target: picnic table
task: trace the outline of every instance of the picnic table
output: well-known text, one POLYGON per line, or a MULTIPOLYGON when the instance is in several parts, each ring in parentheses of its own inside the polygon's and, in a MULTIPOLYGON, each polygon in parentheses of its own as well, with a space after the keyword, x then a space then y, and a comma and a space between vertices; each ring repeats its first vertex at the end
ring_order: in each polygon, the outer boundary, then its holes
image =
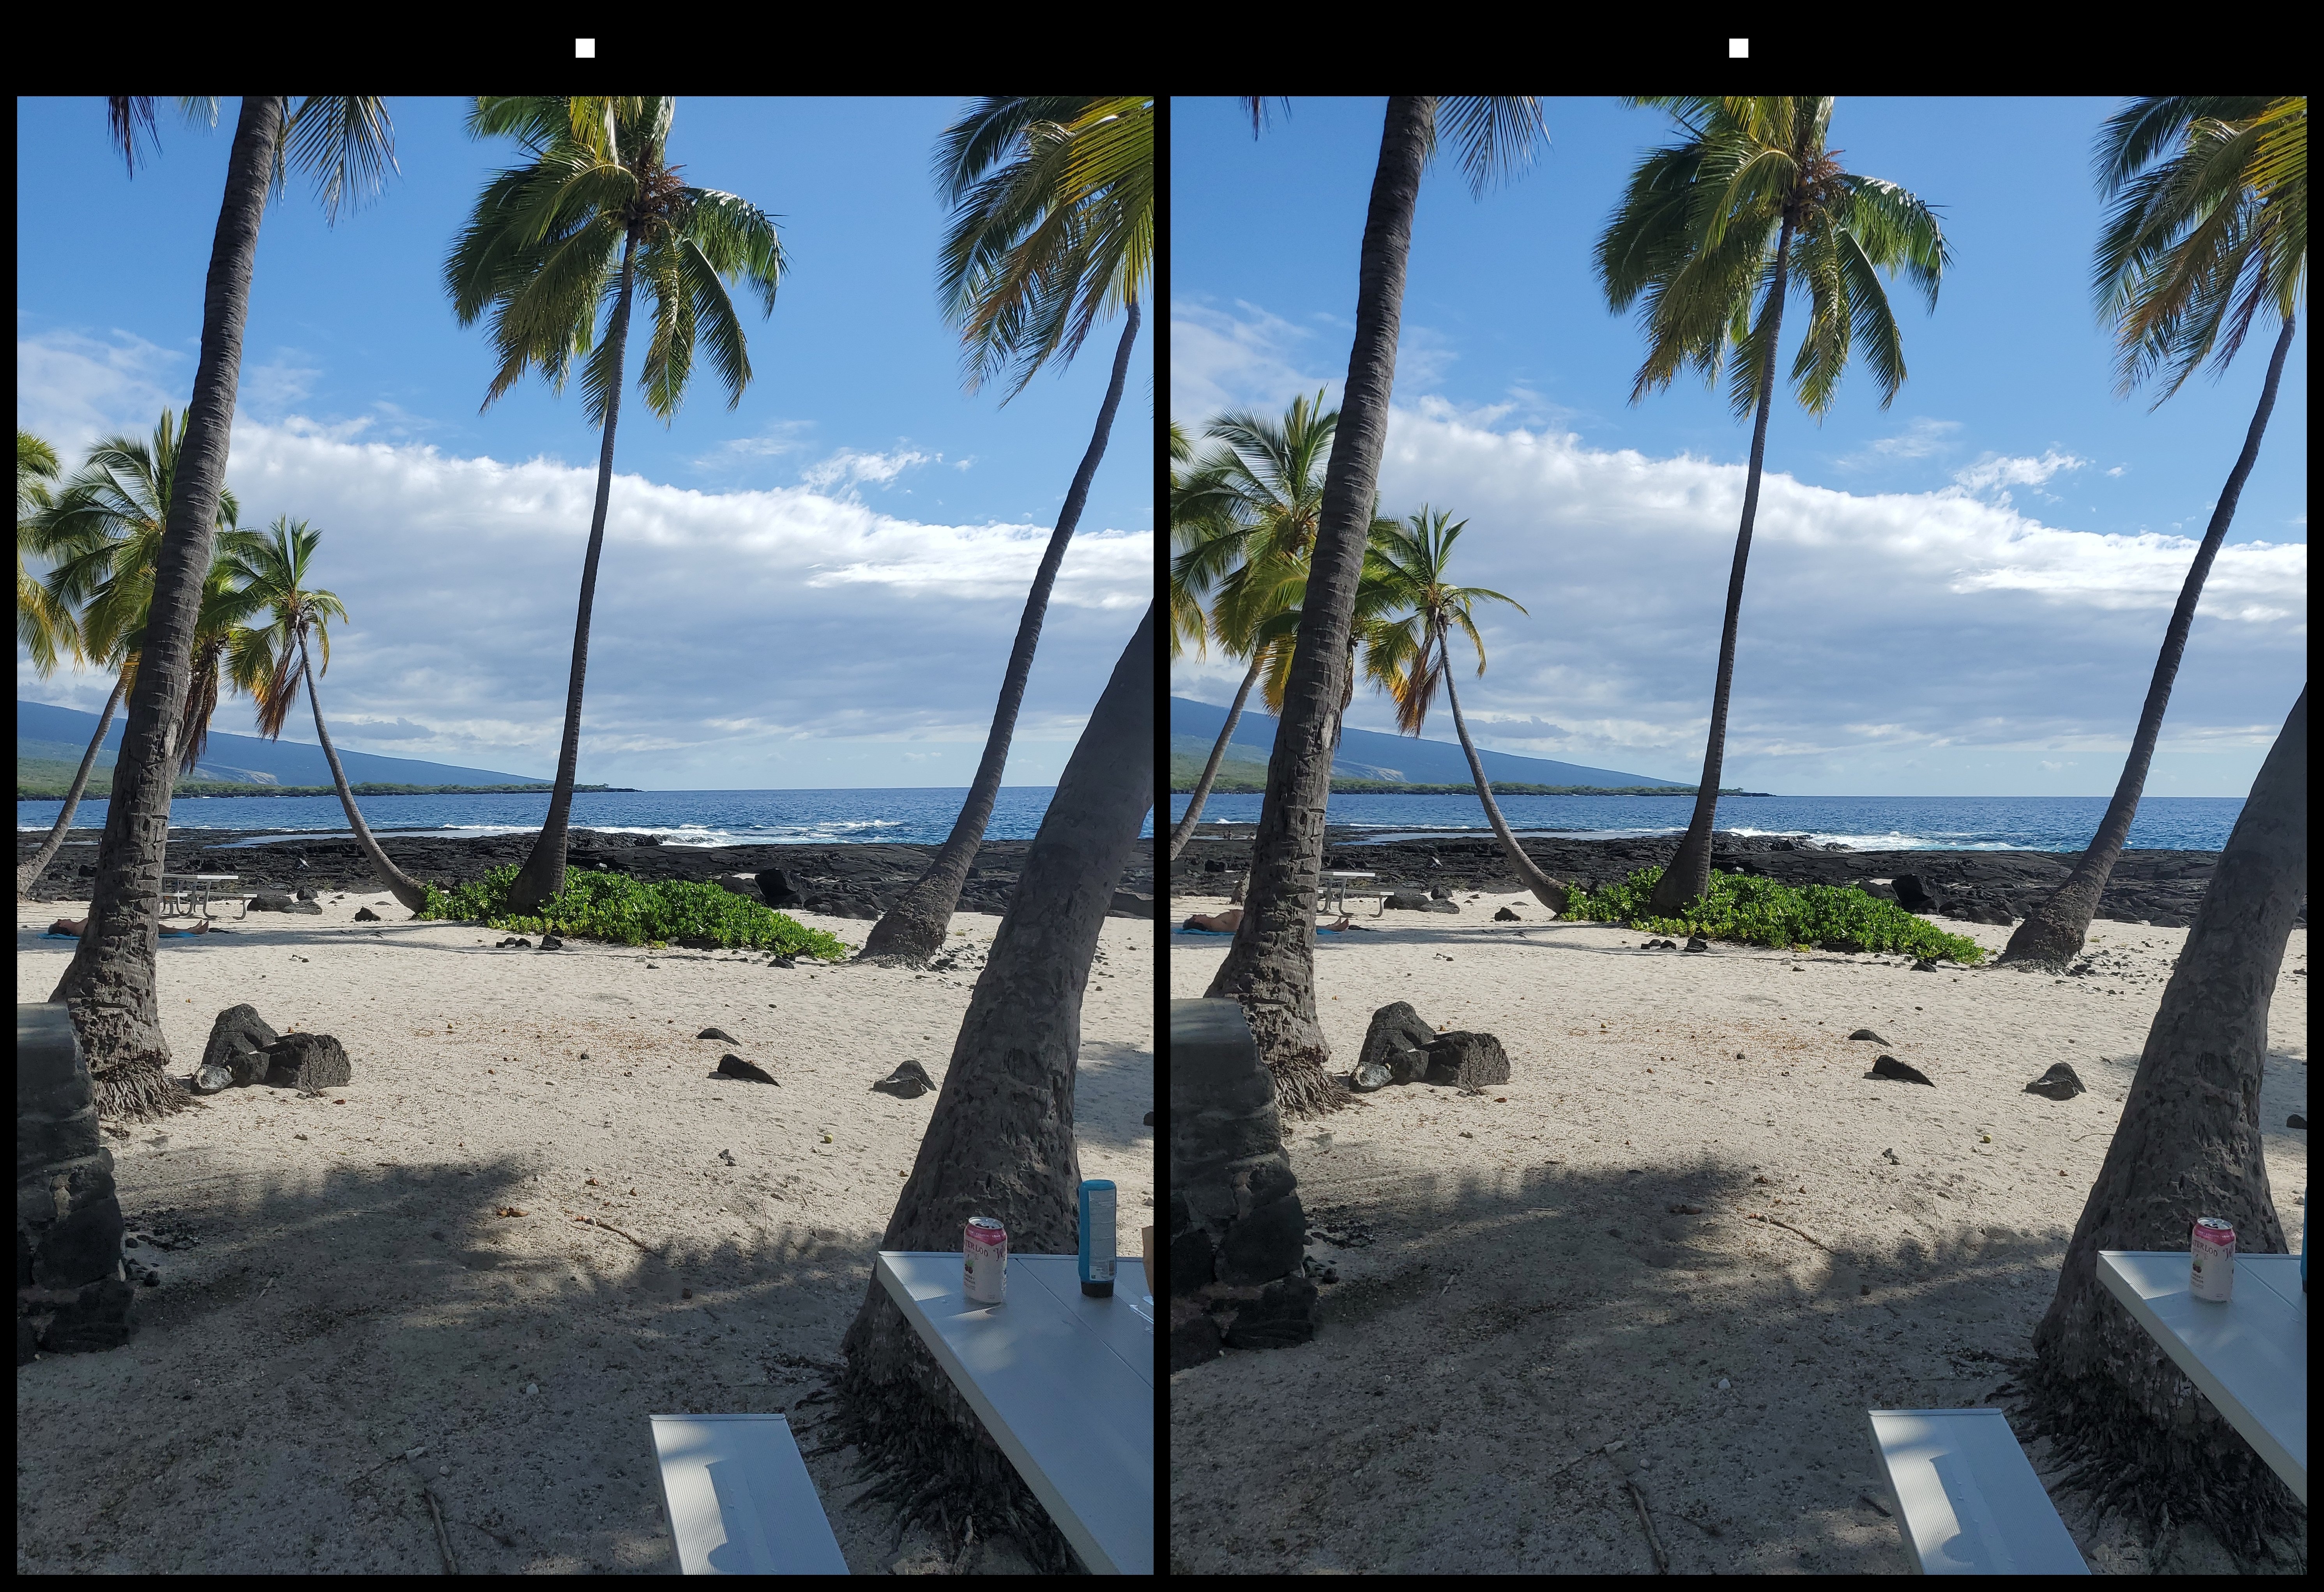
POLYGON ((2190 1293, 2190 1256, 2188 1251, 2140 1252, 2100 1251, 2097 1268, 2101 1282, 2292 1489, 2304 1506, 2307 1502, 2306 1349, 2307 1301, 2297 1255, 2236 1255, 2232 1298, 2223 1302, 2195 1299, 2190 1293))
MULTIPOLYGON (((1322 905, 1326 915, 1346 916, 1345 898, 1349 881, 1376 879, 1377 874, 1368 871, 1348 870, 1326 870, 1322 875, 1322 905)), ((1380 908, 1375 912, 1374 916, 1383 916, 1385 908, 1382 896, 1380 908)), ((1359 890, 1357 894, 1375 894, 1379 892, 1359 890)))
POLYGON ((1116 1293, 1103 1299, 1080 1293, 1076 1256, 1010 1255, 1004 1303, 992 1307, 966 1300, 960 1252, 877 1252, 878 1279, 1089 1569, 1096 1573, 1153 1574, 1154 1370, 1153 1303, 1138 1265, 1118 1265, 1116 1293))
POLYGON ((216 886, 235 884, 239 876, 235 874, 163 874, 161 883, 165 903, 161 916, 197 916, 208 917, 216 886), (171 910, 171 906, 183 903, 181 909, 171 910))

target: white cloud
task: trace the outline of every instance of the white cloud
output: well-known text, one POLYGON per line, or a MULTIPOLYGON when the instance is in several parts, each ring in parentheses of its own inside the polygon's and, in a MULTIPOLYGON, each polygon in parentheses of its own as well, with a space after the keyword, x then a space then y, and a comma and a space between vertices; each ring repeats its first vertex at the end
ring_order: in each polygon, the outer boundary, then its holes
POLYGON ((888 454, 844 448, 801 472, 801 481, 816 491, 844 490, 866 483, 886 485, 908 470, 922 465, 942 462, 943 456, 905 448, 888 454))
MULTIPOLYGON (((2085 468, 2091 461, 2060 452, 2052 446, 2038 456, 2012 457, 1989 452, 1954 474, 1953 481, 1960 487, 1974 493, 2013 485, 2040 486, 2058 474, 2085 468)), ((2006 505, 2009 495, 2003 492, 1997 501, 2006 505)))
POLYGON ((1181 299, 1172 302, 1170 414, 1194 431, 1213 414, 1247 407, 1280 412, 1295 396, 1312 395, 1320 386, 1327 390, 1326 403, 1334 405, 1344 372, 1345 354, 1342 352, 1339 370, 1314 369, 1332 363, 1323 356, 1323 343, 1344 351, 1343 336, 1335 327, 1329 340, 1247 303, 1236 303, 1231 312, 1206 303, 1181 299))
POLYGON ((1921 459, 1950 449, 1953 435, 1962 429, 1962 422, 1917 416, 1909 421, 1904 430, 1894 436, 1875 439, 1858 453, 1839 461, 1843 467, 1858 468, 1870 464, 1886 464, 1921 459))

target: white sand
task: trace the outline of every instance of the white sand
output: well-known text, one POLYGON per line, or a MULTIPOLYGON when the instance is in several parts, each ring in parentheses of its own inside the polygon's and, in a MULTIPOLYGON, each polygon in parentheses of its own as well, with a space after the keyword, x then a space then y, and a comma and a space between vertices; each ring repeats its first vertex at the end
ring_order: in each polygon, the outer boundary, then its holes
MULTIPOLYGON (((46 1357, 18 1371, 18 1567, 28 1571, 442 1573, 421 1482, 436 1486, 463 1572, 662 1571, 672 1564, 645 1417, 652 1413, 783 1411, 818 1388, 871 1280, 871 1259, 938 1096, 902 1101, 868 1090, 908 1056, 941 1081, 974 978, 867 967, 779 970, 729 953, 649 952, 571 942, 562 953, 493 949, 499 932, 410 921, 387 897, 346 897, 315 917, 254 913, 228 935, 162 944, 159 989, 176 1073, 190 1074, 219 1009, 246 999, 274 1026, 335 1034, 350 1052, 355 1081, 321 1100, 250 1087, 108 1141, 130 1226, 171 1210, 201 1244, 158 1255, 164 1284, 140 1292, 142 1330, 123 1350, 46 1357), (707 1077, 726 1049, 767 1066, 781 1087, 707 1077), (571 1219, 600 1215, 650 1246, 571 1219), (693 1037, 710 1025, 738 1036, 734 1046, 693 1037), (354 922, 366 902, 388 921, 354 922)), ((1152 923, 1107 919, 1086 1005, 1075 1109, 1082 1174, 1116 1179, 1127 1249, 1152 1215, 1152 923)), ((808 1462, 853 1571, 933 1566, 928 1540, 893 1540, 887 1511, 853 1510, 852 1448, 808 1462)), ((19 998, 46 999, 72 948, 38 931, 84 905, 19 906, 19 998)), ((959 943, 989 947, 998 918, 962 914, 959 943)), ((799 920, 858 945, 867 924, 801 914, 799 920)), ((795 1417, 803 1449, 813 1449, 827 1401, 795 1417)), ((1005 1539, 972 1569, 1022 1568, 1005 1539)))
MULTIPOLYGON (((1858 1500, 1876 1489, 1863 1411, 1978 1403, 2024 1354, 2108 1139, 2183 931, 2100 923, 2089 948, 2123 972, 2067 980, 1990 969, 1914 971, 1904 959, 1786 954, 1721 944, 1705 954, 1635 950, 1646 936, 1601 925, 1554 924, 1528 897, 1462 897, 1459 917, 1389 913, 1364 934, 1317 936, 1323 1024, 1343 1076, 1379 1005, 1406 998, 1432 1026, 1491 1031, 1509 1050, 1513 1081, 1477 1098, 1424 1085, 1392 1088, 1293 1130, 1292 1157, 1311 1221, 1351 1214, 1377 1229, 1370 1247, 1310 1247, 1338 1272, 1315 1341, 1289 1350, 1236 1354, 1173 1376, 1172 1567, 1189 1571, 1631 1572, 1655 1568, 1624 1478, 1643 1487, 1674 1572, 1900 1570, 1896 1528, 1858 1500), (1864 1079, 1878 1046, 1845 1039, 1862 1026, 1937 1087, 1864 1079), (2064 1103, 2022 1092, 2059 1060, 2072 1063, 2089 1091, 2064 1103), (1790 1221, 1827 1249, 1748 1214, 1790 1221), (1559 1468, 1615 1438, 1624 1449, 1559 1468), (1489 922, 1508 903, 1525 922, 1489 922)), ((2261 1114, 2273 1194, 2297 1249, 2307 1177, 2305 1136, 2283 1125, 2306 1109, 2306 937, 2295 931, 2276 991, 2261 1114)), ((2079 1494, 2057 1499, 2095 1569, 2154 1569, 2117 1520, 2095 1532, 2079 1494)), ((1201 997, 1228 942, 1173 934, 1172 994, 1201 997)), ((2181 1541, 2169 1569, 2218 1568, 2218 1546, 2181 1541)), ((1997 951, 2007 930, 1943 923, 1997 951)))

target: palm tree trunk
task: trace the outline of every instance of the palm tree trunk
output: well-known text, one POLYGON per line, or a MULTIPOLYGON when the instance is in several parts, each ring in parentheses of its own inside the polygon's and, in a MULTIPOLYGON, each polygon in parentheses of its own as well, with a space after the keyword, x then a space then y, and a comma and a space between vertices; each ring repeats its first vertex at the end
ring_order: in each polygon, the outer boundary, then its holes
POLYGON ((255 249, 285 107, 282 97, 250 96, 242 102, 205 290, 203 328, 197 373, 154 576, 145 640, 115 769, 88 920, 72 960, 50 1000, 67 1002, 91 1070, 99 1112, 114 1116, 161 1115, 181 1108, 187 1097, 161 1072, 171 1054, 159 1024, 154 980, 160 901, 179 735, 203 591, 213 552, 218 498, 224 484, 255 249))
POLYGON ((1130 302, 1107 391, 1093 437, 1076 472, 1023 610, 985 747, 964 803, 946 840, 921 876, 902 891, 870 931, 858 960, 914 964, 924 962, 942 946, 963 887, 991 817, 1052 586, 1085 504, 1094 474, 1103 456, 1124 386, 1131 349, 1140 321, 1139 307, 1130 302))
POLYGON ((2169 622, 2124 770, 2094 838, 2065 881, 2033 909, 2011 937, 1999 962, 2055 969, 2080 951, 2103 890, 2126 842, 2202 591, 2255 460, 2278 393, 2281 374, 2294 334, 2295 317, 2286 316, 2245 444, 2210 520, 2169 622))
POLYGON ((1675 857, 1663 873, 1650 898, 1648 911, 1656 916, 1675 917, 1708 890, 1711 842, 1720 779, 1741 602, 1761 481, 1786 281, 1789 244, 1794 233, 1794 218, 1787 212, 1782 225, 1766 311, 1766 333, 1745 498, 1730 575, 1703 770, 1690 824, 1675 857))
POLYGON ((1248 697, 1266 665, 1264 653, 1255 658, 1234 698, 1226 719, 1192 796, 1185 813, 1174 829, 1169 842, 1168 859, 1174 862, 1191 839, 1248 697))
MULTIPOLYGON (((1057 784, 961 1026, 928 1128, 879 1247, 890 1250, 958 1251, 966 1217, 999 1216, 1014 1248, 1025 1253, 1068 1253, 1076 1249, 1079 1173, 1073 1115, 1083 997, 1093 952, 1120 870, 1153 801, 1154 610, 1151 604, 1120 657, 1057 784)), ((1039 1516, 1010 1466, 874 1279, 844 1339, 844 1417, 875 1465, 913 1471, 915 1492, 930 1471, 942 1478, 987 1521, 999 1517, 993 1501, 1039 1516)))
POLYGON ((1206 994, 1239 1001, 1275 1079, 1280 1109, 1293 1117, 1337 1109, 1350 1097, 1325 1071, 1330 1051, 1317 1021, 1313 964, 1314 918, 1333 757, 1351 667, 1350 633, 1387 429, 1413 216, 1434 131, 1434 97, 1390 97, 1361 247, 1357 323, 1284 705, 1270 758, 1266 794, 1253 845, 1250 888, 1239 929, 1206 994))
POLYGON ((613 345, 615 376, 608 390, 597 486, 578 602, 566 713, 550 805, 533 849, 512 886, 509 908, 519 915, 529 912, 560 891, 566 870, 569 814, 577 768, 577 756, 592 612, 608 510, 616 430, 625 363, 626 336, 632 305, 637 230, 632 226, 625 240, 616 306, 607 335, 613 345))
POLYGON ((17 897, 23 900, 60 848, 89 779, 94 763, 124 693, 124 677, 117 676, 96 732, 83 757, 50 833, 36 854, 18 868, 17 897))
POLYGON ((2107 1486, 2172 1476, 2172 1511, 2212 1516, 2215 1527, 2249 1520, 2252 1501, 2290 1496, 2240 1437, 2193 1393, 2176 1367, 2106 1290, 2095 1272, 2099 1249, 2186 1251, 2198 1216, 2228 1218, 2246 1253, 2283 1254, 2288 1245, 2271 1192, 2258 1118, 2272 996, 2307 885, 2306 690, 2303 686, 2232 831, 2164 993, 2100 1172, 2070 1243, 2055 1294, 2034 1338, 2043 1418, 2107 1486))
POLYGON ((1479 756, 1467 732, 1454 686, 1446 639, 1440 634, 1438 645, 1447 695, 1460 742, 1470 765, 1477 791, 1494 833, 1517 874, 1541 904, 1554 912, 1563 912, 1569 902, 1569 888, 1543 872, 1526 853, 1510 831, 1495 801, 1479 756))
POLYGON ((426 888, 395 866, 374 840, 358 809, 339 759, 325 725, 304 636, 300 637, 301 671, 309 698, 318 738, 329 766, 337 790, 357 842, 379 879, 384 882, 399 902, 417 916, 426 906, 426 888))

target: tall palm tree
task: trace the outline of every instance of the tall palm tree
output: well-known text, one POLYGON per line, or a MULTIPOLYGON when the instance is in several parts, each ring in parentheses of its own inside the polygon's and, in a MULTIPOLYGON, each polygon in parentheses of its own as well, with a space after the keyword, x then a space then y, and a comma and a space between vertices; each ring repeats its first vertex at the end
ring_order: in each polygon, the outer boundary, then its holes
MULTIPOLYGON (((256 243, 268 195, 291 164, 315 175, 327 217, 335 220, 341 204, 372 192, 392 163, 391 130, 379 101, 370 97, 306 97, 293 112, 286 97, 252 96, 241 100, 204 295, 202 336, 179 468, 155 571, 146 637, 115 770, 87 927, 51 1000, 67 1002, 97 1086, 97 1109, 107 1115, 147 1115, 176 1110, 187 1099, 160 1071, 170 1054, 159 1023, 153 967, 171 791, 179 760, 178 741, 205 587, 213 560, 256 243)), ((108 101, 114 141, 134 172, 139 140, 154 124, 151 98, 115 96, 108 101)))
POLYGON ((1323 469, 1339 411, 1323 408, 1321 391, 1314 398, 1297 397, 1279 421, 1247 411, 1219 417, 1205 428, 1205 436, 1219 445, 1203 458, 1172 500, 1173 537, 1179 548, 1169 575, 1174 620, 1191 610, 1196 621, 1174 623, 1173 652, 1203 651, 1213 639, 1229 657, 1248 659, 1248 667, 1192 796, 1170 838, 1169 857, 1176 860, 1191 838, 1249 695, 1264 676, 1269 712, 1281 710, 1294 648, 1289 636, 1275 645, 1257 645, 1256 632, 1268 619, 1302 603, 1307 563, 1321 511, 1323 469))
POLYGON ((1644 155, 1595 250, 1597 268, 1612 309, 1638 304, 1649 349, 1635 382, 1632 402, 1669 383, 1689 363, 1713 382, 1728 362, 1729 403, 1738 418, 1754 417, 1748 473, 1727 597, 1703 771, 1688 831, 1651 897, 1655 915, 1675 916, 1707 888, 1742 594, 1760 487, 1784 308, 1790 290, 1804 290, 1810 320, 1790 373, 1797 401, 1819 419, 1831 408, 1849 357, 1859 344, 1886 407, 1905 378, 1901 336, 1879 274, 1902 271, 1933 307, 1949 253, 1935 215, 1896 184, 1845 171, 1829 146, 1831 97, 1734 97, 1633 96, 1628 103, 1669 110, 1682 138, 1644 155))
MULTIPOLYGON (((1314 909, 1322 865, 1323 827, 1341 713, 1349 697, 1351 620, 1363 572, 1388 422, 1410 235, 1423 171, 1436 145, 1440 118, 1452 132, 1471 190, 1480 196, 1493 180, 1525 165, 1541 132, 1539 107, 1532 97, 1390 97, 1362 238, 1355 328, 1285 703, 1273 745, 1241 923, 1206 993, 1241 1003, 1286 1111, 1329 1109, 1346 1100, 1345 1090, 1323 1070, 1330 1053, 1316 1018, 1313 962, 1314 909)), ((1256 137, 1267 115, 1262 99, 1246 98, 1256 137)))
MULTIPOLYGON (((962 1023, 928 1129, 881 1243, 887 1249, 942 1249, 955 1247, 969 1215, 998 1215, 1023 1252, 1068 1253, 1076 1248, 1079 1172, 1073 1114, 1082 1000, 1094 949, 1120 871, 1153 804, 1155 612, 1150 604, 1115 665, 1049 802, 962 1023)), ((1020 1480, 876 1280, 844 1339, 843 1415, 866 1457, 895 1472, 880 1491, 955 1533, 971 1515, 982 1523, 1039 1513, 1020 1480)), ((1044 1560, 1062 1545, 1052 1529, 1029 1543, 1044 1560)))
MULTIPOLYGON (((74 655, 115 672, 115 685, 48 836, 34 855, 18 867, 17 894, 27 893, 59 851, 82 799, 118 704, 134 687, 148 640, 154 593, 184 442, 177 412, 165 410, 150 441, 120 434, 99 440, 47 507, 20 524, 19 543, 53 564, 42 588, 48 610, 69 617, 74 655)), ((234 616, 219 582, 223 554, 249 534, 234 529, 239 508, 231 491, 221 491, 217 501, 217 540, 204 585, 208 612, 198 612, 193 651, 199 656, 234 626, 234 616)), ((198 656, 189 658, 175 722, 177 753, 171 778, 192 772, 216 705, 215 689, 205 692, 198 656)))
POLYGON ((447 260, 443 274, 460 325, 470 325, 489 309, 499 367, 485 394, 486 410, 534 368, 559 392, 580 355, 585 419, 602 429, 596 491, 581 582, 558 763, 544 826, 510 894, 512 908, 525 912, 562 888, 595 587, 604 540, 632 297, 641 282, 651 310, 651 332, 640 378, 647 406, 668 424, 681 404, 700 341, 735 408, 752 375, 743 330, 726 283, 740 277, 770 315, 786 264, 773 219, 738 196, 685 184, 668 159, 674 101, 667 97, 479 97, 466 124, 472 137, 513 136, 523 160, 489 180, 447 260))
POLYGON ((1452 549, 1468 521, 1451 522, 1449 512, 1423 507, 1377 551, 1384 584, 1392 594, 1402 617, 1378 621, 1370 628, 1364 664, 1366 673, 1397 702, 1398 732, 1420 736, 1440 679, 1481 805, 1509 863, 1538 901, 1556 912, 1567 906, 1567 887, 1543 872, 1517 842, 1498 806, 1458 702, 1449 652, 1450 634, 1456 628, 1465 634, 1477 654, 1477 674, 1481 676, 1487 666, 1485 650, 1471 613, 1479 602, 1501 602, 1526 612, 1514 599, 1495 591, 1452 584, 1446 573, 1452 549))
POLYGON ((2106 124, 2098 141, 2098 186, 2114 203, 2100 238, 2094 275, 2099 308, 2116 331, 2122 394, 2152 375, 2167 377, 2154 407, 2168 400, 2206 358, 2223 374, 2255 320, 2272 312, 2282 325, 2246 439, 2217 503, 2172 614, 2118 785, 2091 842, 2065 881, 2032 909, 2002 953, 2002 962, 2055 969, 2080 950, 2104 888, 2126 843, 2202 590, 2260 450, 2293 336, 2305 279, 2305 97, 2159 97, 2135 100, 2106 124))
POLYGON ((258 700, 258 731, 268 739, 278 739, 304 685, 318 734, 351 829, 374 871, 401 904, 416 914, 426 906, 426 887, 400 870, 379 846, 359 810, 325 723, 316 684, 317 673, 327 673, 330 657, 329 621, 347 619, 344 603, 332 591, 308 587, 312 555, 323 531, 284 515, 271 526, 271 539, 237 559, 234 570, 251 611, 266 611, 271 621, 235 650, 235 675, 258 700), (309 656, 309 637, 323 659, 321 671, 313 668, 309 656))
POLYGON ((50 677, 62 656, 74 652, 78 636, 72 613, 59 609, 41 579, 28 567, 27 555, 38 557, 36 516, 54 504, 49 483, 58 477, 60 468, 53 447, 43 439, 20 428, 17 438, 16 481, 16 531, 18 570, 16 619, 19 640, 41 679, 50 677))
POLYGON ((1052 586, 1079 520, 1117 412, 1152 270, 1154 223, 1153 103, 1151 97, 987 97, 945 131, 938 146, 936 176, 954 215, 941 253, 941 290, 948 317, 962 329, 968 388, 998 379, 1007 383, 1006 403, 1053 357, 1069 363, 1095 324, 1120 309, 1125 321, 1094 431, 1066 495, 1020 617, 985 746, 954 826, 919 879, 900 893, 869 932, 860 959, 907 963, 923 962, 940 948, 994 804, 1052 586))
POLYGON ((2122 1112, 2061 1265, 2057 1291, 2034 1334, 2034 1421, 2078 1466, 2067 1486, 2094 1485, 2102 1509, 2124 1495, 2185 1520, 2202 1519, 2238 1554, 2252 1554, 2257 1534, 2304 1527, 2305 1511, 2246 1441, 2202 1402, 2178 1368, 2101 1284, 2096 1268, 2100 1249, 2184 1251, 2194 1219, 2205 1215, 2228 1218, 2245 1253, 2284 1254, 2288 1243, 2271 1190, 2258 1117, 2272 998, 2307 889, 2306 690, 2304 686, 2248 794, 2163 993, 2122 1112))

